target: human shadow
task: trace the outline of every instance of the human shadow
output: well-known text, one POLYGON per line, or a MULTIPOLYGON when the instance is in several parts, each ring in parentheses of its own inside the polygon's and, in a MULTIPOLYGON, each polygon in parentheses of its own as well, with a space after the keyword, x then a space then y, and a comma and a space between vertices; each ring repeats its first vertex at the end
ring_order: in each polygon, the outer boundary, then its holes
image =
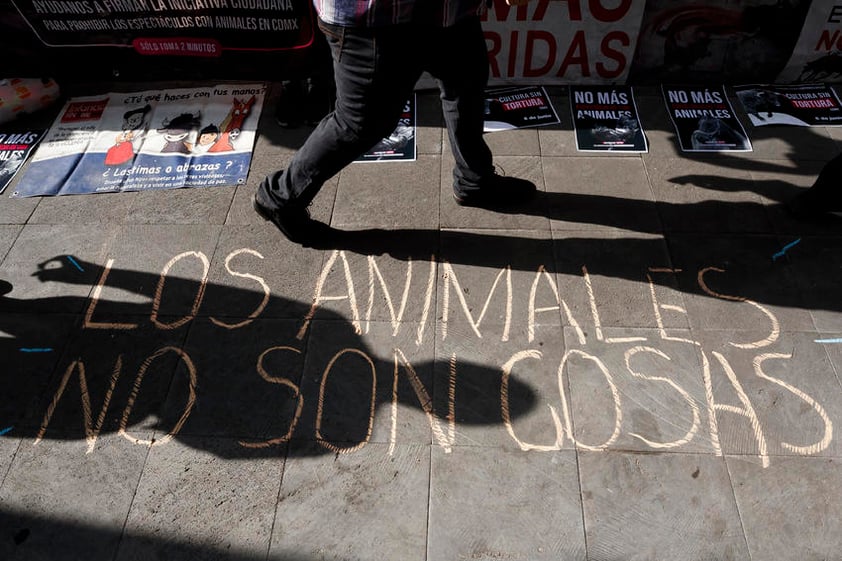
MULTIPOLYGON (((723 294, 760 303, 794 309, 842 311, 842 302, 833 295, 832 284, 839 281, 833 247, 826 244, 779 255, 783 241, 800 235, 831 236, 842 223, 837 217, 805 224, 787 216, 782 204, 741 201, 709 200, 692 203, 675 203, 579 193, 539 193, 534 202, 499 212, 546 218, 560 225, 551 235, 522 237, 517 233, 482 230, 444 230, 437 232, 420 229, 377 229, 343 230, 332 228, 314 248, 346 251, 362 255, 387 255, 405 261, 424 251, 412 244, 434 237, 426 251, 450 263, 495 269, 538 270, 538 265, 555 274, 581 276, 585 265, 593 275, 642 283, 655 282, 694 296, 721 300, 723 294), (702 270, 716 276, 716 289, 699 281, 702 270), (777 231, 770 221, 770 212, 788 227, 777 231), (674 270, 671 274, 649 275, 649 268, 674 270), (554 256, 541 261, 528 256, 539 254, 554 256)), ((761 184, 710 177, 684 176, 680 181, 707 183, 724 192, 754 188, 770 199, 784 201, 802 188, 775 180, 761 184)))
POLYGON ((0 412, 5 436, 35 443, 51 439, 85 441, 79 447, 93 452, 99 439, 115 432, 135 444, 154 446, 175 440, 223 457, 254 457, 335 453, 357 450, 368 444, 451 444, 460 426, 497 425, 514 422, 536 406, 536 390, 513 374, 505 374, 497 364, 435 356, 432 344, 415 343, 415 324, 400 327, 414 336, 395 338, 391 328, 367 334, 340 314, 321 308, 313 318, 310 305, 254 289, 174 275, 161 276, 139 271, 107 267, 64 255, 39 264, 33 276, 56 289, 97 286, 90 295, 19 299, 10 297, 12 286, 4 281, 0 305, 0 330, 10 335, 0 340, 0 354, 8 366, 0 412))

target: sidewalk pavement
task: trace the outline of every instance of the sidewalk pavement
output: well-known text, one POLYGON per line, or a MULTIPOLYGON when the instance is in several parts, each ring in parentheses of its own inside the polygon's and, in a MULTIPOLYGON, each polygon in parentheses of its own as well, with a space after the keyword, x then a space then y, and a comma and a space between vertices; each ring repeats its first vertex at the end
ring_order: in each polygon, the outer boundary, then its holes
MULTIPOLYGON (((262 176, 287 162, 310 129, 280 129, 266 101, 248 183, 235 188, 0 200, 0 263, 3 383, 0 415, 0 560, 384 560, 803 561, 839 559, 842 548, 842 438, 842 343, 842 221, 796 222, 779 205, 810 185, 824 162, 839 152, 840 128, 752 127, 741 113, 754 146, 753 153, 681 155, 657 88, 635 90, 651 149, 644 155, 577 154, 564 91, 553 96, 562 126, 488 134, 500 170, 535 181, 541 191, 535 203, 507 214, 457 207, 450 194, 451 158, 435 93, 419 95, 419 155, 415 163, 353 164, 328 183, 313 205, 313 215, 346 233, 328 248, 294 246, 254 213, 249 200, 262 176)), ((79 86, 75 96, 110 91, 110 86, 79 86)))

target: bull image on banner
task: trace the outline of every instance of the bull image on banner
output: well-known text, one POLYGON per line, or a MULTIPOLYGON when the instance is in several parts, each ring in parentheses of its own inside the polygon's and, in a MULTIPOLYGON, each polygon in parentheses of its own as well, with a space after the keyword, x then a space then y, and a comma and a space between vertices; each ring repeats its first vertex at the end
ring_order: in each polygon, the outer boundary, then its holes
POLYGON ((792 82, 837 82, 842 80, 842 6, 835 3, 823 2, 812 2, 798 41, 786 66, 776 80, 781 83, 792 82))
POLYGON ((259 118, 266 89, 264 84, 235 84, 200 88, 118 93, 72 99, 68 101, 39 147, 12 196, 21 197, 236 185, 244 183, 248 173, 259 118))
POLYGON ((677 83, 691 83, 745 81, 772 81, 784 67, 796 43, 809 6, 810 0, 773 1, 769 0, 711 0, 703 2, 696 0, 647 0, 645 15, 640 28, 635 56, 629 80, 633 82, 658 81, 677 83))

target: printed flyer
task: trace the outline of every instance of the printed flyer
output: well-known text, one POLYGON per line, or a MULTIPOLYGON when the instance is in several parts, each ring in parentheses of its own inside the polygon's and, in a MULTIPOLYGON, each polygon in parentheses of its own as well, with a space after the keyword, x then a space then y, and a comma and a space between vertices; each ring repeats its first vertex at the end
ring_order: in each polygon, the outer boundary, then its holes
POLYGON ((6 188, 42 138, 44 134, 43 130, 35 131, 7 132, 0 132, 0 193, 4 192, 6 188))
POLYGON ((749 85, 735 87, 735 91, 744 109, 755 126, 774 125, 818 126, 838 125, 842 124, 842 112, 839 99, 832 88, 823 84, 805 84, 801 85, 749 85))
POLYGON ((669 86, 663 85, 662 90, 668 111, 679 140, 681 150, 685 152, 736 151, 751 151, 752 147, 744 128, 737 118, 722 86, 715 88, 700 86, 669 86))
POLYGON ((626 152, 648 152, 648 147, 646 137, 640 122, 632 88, 628 86, 570 86, 570 104, 578 150, 588 152, 594 151, 601 152, 607 151, 626 152))
POLYGON ((41 143, 12 196, 21 197, 239 185, 244 183, 248 174, 257 127, 266 90, 265 84, 226 84, 208 87, 106 94, 69 100, 41 143))
POLYGON ((365 153, 354 161, 361 162, 408 161, 416 161, 416 99, 414 95, 413 98, 407 101, 397 126, 391 135, 381 140, 365 153))
POLYGON ((508 87, 491 89, 486 91, 484 132, 490 132, 555 124, 560 122, 558 117, 546 91, 543 87, 508 87))

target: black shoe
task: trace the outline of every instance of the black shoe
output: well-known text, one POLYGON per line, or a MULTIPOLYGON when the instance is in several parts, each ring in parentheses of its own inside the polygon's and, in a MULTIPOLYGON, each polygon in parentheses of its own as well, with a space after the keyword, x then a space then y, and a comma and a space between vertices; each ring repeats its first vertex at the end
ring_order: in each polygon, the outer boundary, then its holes
POLYGON ((536 185, 530 181, 519 178, 499 175, 495 173, 480 183, 479 188, 462 194, 454 192, 454 200, 461 206, 475 207, 493 209, 520 205, 533 199, 536 192, 536 185))
POLYGON ((327 241, 329 237, 330 227, 325 224, 312 219, 307 209, 303 207, 293 207, 273 209, 261 204, 254 195, 252 200, 255 211, 264 219, 273 223, 290 241, 304 245, 311 245, 315 243, 327 241))

